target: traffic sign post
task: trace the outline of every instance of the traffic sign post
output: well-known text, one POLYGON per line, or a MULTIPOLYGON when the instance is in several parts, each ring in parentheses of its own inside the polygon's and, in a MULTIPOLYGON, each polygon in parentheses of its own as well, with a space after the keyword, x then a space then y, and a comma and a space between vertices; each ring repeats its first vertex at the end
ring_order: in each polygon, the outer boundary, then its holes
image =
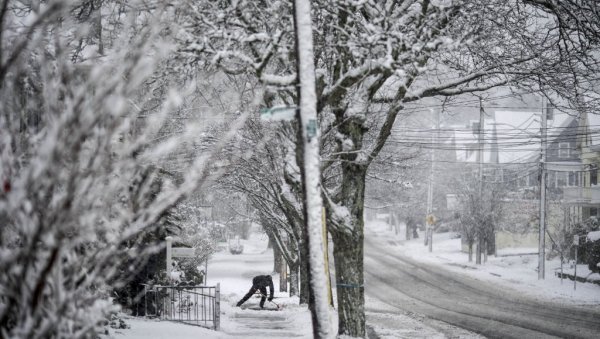
POLYGON ((426 218, 427 229, 426 232, 426 236, 428 243, 428 248, 429 252, 432 252, 433 232, 433 228, 435 223, 436 223, 436 219, 434 215, 433 214, 429 214, 426 218))
POLYGON ((170 236, 165 237, 166 243, 166 271, 167 277, 171 277, 172 263, 172 242, 173 238, 170 236))

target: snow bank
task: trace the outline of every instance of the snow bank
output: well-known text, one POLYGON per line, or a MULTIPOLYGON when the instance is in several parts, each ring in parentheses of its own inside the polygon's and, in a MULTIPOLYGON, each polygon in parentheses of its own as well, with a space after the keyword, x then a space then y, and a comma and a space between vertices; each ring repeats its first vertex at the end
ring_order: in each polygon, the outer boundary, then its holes
POLYGON ((596 231, 592 232, 589 232, 587 235, 587 240, 590 241, 595 241, 600 240, 600 231, 596 231))

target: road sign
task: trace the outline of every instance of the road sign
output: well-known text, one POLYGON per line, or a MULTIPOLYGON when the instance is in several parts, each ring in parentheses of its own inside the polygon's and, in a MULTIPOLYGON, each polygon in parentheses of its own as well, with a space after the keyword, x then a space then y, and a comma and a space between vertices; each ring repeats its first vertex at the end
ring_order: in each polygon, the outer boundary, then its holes
POLYGON ((315 119, 311 119, 308 121, 307 128, 307 136, 309 140, 317 134, 317 122, 315 119))
POLYGON ((172 250, 172 257, 195 257, 195 249, 193 248, 180 248, 174 247, 170 250, 172 250))
POLYGON ((279 106, 271 108, 262 108, 260 111, 261 116, 261 120, 270 121, 290 121, 295 119, 297 107, 295 106, 279 106))
POLYGON ((432 214, 428 214, 426 218, 426 222, 428 225, 432 225, 436 223, 436 219, 434 215, 432 214))

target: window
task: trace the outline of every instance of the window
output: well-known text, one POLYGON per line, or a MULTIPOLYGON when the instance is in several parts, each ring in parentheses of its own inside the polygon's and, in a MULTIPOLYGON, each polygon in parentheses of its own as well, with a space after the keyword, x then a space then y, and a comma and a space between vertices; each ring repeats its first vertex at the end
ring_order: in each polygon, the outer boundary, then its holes
POLYGON ((578 186, 578 173, 576 172, 569 172, 568 175, 568 186, 578 186))
POLYGON ((570 144, 567 142, 560 142, 559 144, 558 157, 561 158, 569 158, 570 154, 570 144))
POLYGON ((562 173, 558 173, 551 171, 553 172, 548 172, 546 173, 547 177, 546 176, 547 182, 547 187, 552 187, 552 188, 556 187, 557 180, 557 174, 561 175, 560 174, 562 173))
POLYGON ((563 187, 567 186, 567 173, 563 172, 557 172, 556 175, 556 181, 557 179, 556 186, 559 187, 563 187))
POLYGON ((592 165, 590 171, 590 186, 593 185, 597 185, 597 167, 596 165, 592 165))

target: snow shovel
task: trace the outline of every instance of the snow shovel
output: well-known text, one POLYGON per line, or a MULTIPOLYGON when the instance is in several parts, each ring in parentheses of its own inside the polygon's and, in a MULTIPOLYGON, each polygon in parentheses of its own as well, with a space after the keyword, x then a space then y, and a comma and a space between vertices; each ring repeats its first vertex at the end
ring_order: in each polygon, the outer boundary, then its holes
POLYGON ((276 306, 278 311, 281 310, 283 310, 283 305, 284 304, 280 305, 276 303, 271 300, 268 300, 268 297, 265 295, 259 292, 260 295, 266 297, 268 301, 272 303, 276 306))

